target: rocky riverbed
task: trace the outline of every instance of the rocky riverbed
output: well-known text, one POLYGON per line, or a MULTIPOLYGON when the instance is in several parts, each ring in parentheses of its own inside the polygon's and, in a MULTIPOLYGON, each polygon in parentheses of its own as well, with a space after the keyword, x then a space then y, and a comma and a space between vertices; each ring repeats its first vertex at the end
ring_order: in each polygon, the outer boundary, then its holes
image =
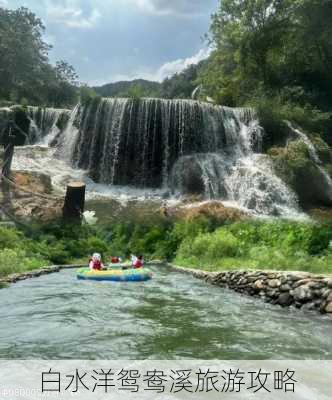
POLYGON ((332 315, 332 276, 315 275, 303 272, 255 271, 240 271, 210 272, 171 265, 172 269, 183 273, 187 273, 204 280, 214 285, 231 289, 244 294, 261 298, 263 301, 284 307, 294 306, 294 307, 305 310, 314 310, 332 315))

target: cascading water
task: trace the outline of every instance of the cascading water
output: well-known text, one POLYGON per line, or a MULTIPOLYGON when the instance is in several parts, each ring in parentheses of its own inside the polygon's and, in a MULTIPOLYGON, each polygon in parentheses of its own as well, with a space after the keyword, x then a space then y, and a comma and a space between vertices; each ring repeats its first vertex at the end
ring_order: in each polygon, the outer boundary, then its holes
POLYGON ((78 105, 72 113, 66 127, 56 140, 58 148, 57 153, 59 157, 70 161, 73 167, 88 171, 89 176, 95 181, 103 184, 129 186, 139 188, 161 188, 179 196, 186 194, 199 194, 205 198, 227 200, 258 213, 271 214, 285 214, 297 210, 297 200, 295 194, 279 179, 275 175, 266 157, 260 156, 263 137, 263 131, 253 110, 247 108, 235 109, 189 100, 135 99, 101 99, 84 106, 78 105))
MULTIPOLYGON (((65 110, 40 110, 30 107, 31 129, 30 136, 37 143, 51 143, 45 170, 51 174, 51 169, 60 171, 54 182, 67 182, 70 176, 87 180, 89 190, 105 194, 106 189, 110 195, 134 197, 148 199, 162 196, 181 199, 183 195, 192 195, 201 199, 217 199, 259 214, 293 216, 299 213, 297 196, 284 182, 275 175, 271 161, 268 156, 261 154, 264 134, 254 110, 247 108, 234 109, 192 100, 132 99, 96 99, 85 105, 77 105, 70 114, 65 110), (35 125, 39 128, 36 135, 34 129, 35 125)), ((43 156, 38 157, 38 169, 42 168, 43 156)), ((318 157, 314 163, 320 165, 318 157)), ((28 148, 29 155, 34 150, 28 148)))
POLYGON ((29 131, 28 140, 31 143, 36 143, 43 144, 47 145, 51 143, 54 139, 61 131, 62 127, 66 125, 68 118, 70 114, 70 110, 50 108, 45 108, 33 107, 29 106, 28 109, 28 116, 30 119, 30 127, 29 131))
POLYGON ((332 180, 330 176, 326 170, 324 169, 323 164, 320 158, 314 145, 306 134, 301 131, 293 126, 290 122, 286 122, 291 131, 295 133, 295 134, 306 146, 308 150, 309 155, 311 159, 314 163, 320 172, 326 184, 327 192, 331 202, 332 202, 332 180))

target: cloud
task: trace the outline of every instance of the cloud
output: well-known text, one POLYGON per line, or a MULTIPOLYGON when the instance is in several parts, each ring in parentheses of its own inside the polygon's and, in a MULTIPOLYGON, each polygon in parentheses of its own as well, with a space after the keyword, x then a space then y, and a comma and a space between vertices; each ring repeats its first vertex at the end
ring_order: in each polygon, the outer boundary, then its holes
POLYGON ((159 68, 156 74, 156 80, 160 81, 164 80, 164 79, 182 71, 191 65, 197 64, 201 61, 209 57, 211 50, 209 49, 201 49, 198 53, 191 57, 182 59, 179 59, 165 63, 159 68))
POLYGON ((53 3, 49 3, 47 9, 47 16, 54 21, 62 23, 71 28, 76 28, 89 29, 95 26, 101 17, 101 13, 97 8, 93 8, 87 15, 83 10, 76 2, 69 1, 62 5, 54 5, 53 3))
POLYGON ((206 14, 206 3, 212 0, 124 0, 128 3, 130 3, 136 6, 146 13, 148 13, 161 16, 166 15, 172 15, 180 17, 188 17, 201 16, 206 14))
POLYGON ((8 7, 9 4, 7 0, 0 0, 0 7, 8 7))

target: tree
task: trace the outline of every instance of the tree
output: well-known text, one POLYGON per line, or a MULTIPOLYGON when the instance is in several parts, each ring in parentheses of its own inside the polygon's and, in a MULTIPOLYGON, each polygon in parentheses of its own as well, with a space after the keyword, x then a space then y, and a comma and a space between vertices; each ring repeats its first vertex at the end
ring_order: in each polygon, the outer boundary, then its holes
MULTIPOLYGON (((332 110, 332 78, 331 74, 332 50, 332 0, 220 0, 219 8, 212 18, 210 33, 208 37, 210 45, 215 49, 210 58, 199 74, 199 80, 204 86, 209 94, 219 103, 231 106, 241 106, 252 103, 253 98, 263 102, 267 99, 276 99, 274 103, 291 110, 294 104, 304 110, 313 110, 307 114, 316 115, 321 119, 320 111, 332 110)), ((326 113, 325 119, 327 124, 328 115, 326 113)))
POLYGON ((198 85, 197 80, 199 72, 204 64, 205 62, 203 61, 196 65, 191 65, 187 67, 184 71, 175 74, 171 77, 166 79, 162 82, 161 89, 161 97, 172 99, 173 98, 183 98, 181 99, 191 98, 193 92, 198 85))
POLYGON ((22 7, 15 10, 0 8, 0 98, 15 102, 26 103, 27 101, 31 104, 40 105, 71 106, 77 99, 77 75, 73 67, 64 61, 59 61, 54 68, 49 62, 48 53, 51 48, 42 38, 45 28, 41 20, 27 8, 22 7))
POLYGON ((78 82, 78 76, 73 66, 72 66, 67 62, 63 60, 56 62, 55 70, 56 76, 59 81, 65 82, 74 86, 77 86, 78 82))
POLYGON ((9 10, 0 8, 0 87, 2 97, 10 98, 10 94, 16 92, 19 97, 27 88, 32 89, 35 85, 39 83, 41 67, 47 61, 47 57, 50 47, 42 39, 42 35, 45 29, 42 21, 26 8, 22 7, 16 10, 9 10))
POLYGON ((84 84, 80 86, 79 91, 80 101, 82 104, 86 104, 87 103, 98 96, 95 90, 84 84))

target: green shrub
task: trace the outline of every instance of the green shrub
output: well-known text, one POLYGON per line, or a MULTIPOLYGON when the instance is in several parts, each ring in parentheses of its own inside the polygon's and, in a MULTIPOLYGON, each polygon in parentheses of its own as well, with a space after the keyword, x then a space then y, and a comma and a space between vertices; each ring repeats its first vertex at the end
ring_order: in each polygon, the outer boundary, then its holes
POLYGON ((6 248, 13 248, 17 246, 17 245, 23 237, 23 236, 20 232, 15 229, 9 228, 0 227, 0 250, 6 248))
POLYGON ((238 251, 239 243, 235 236, 224 228, 222 228, 213 233, 201 234, 194 239, 188 238, 183 241, 177 253, 177 259, 182 259, 189 258, 204 262, 213 263, 224 257, 237 257, 238 251))
POLYGON ((42 259, 35 258, 31 258, 27 257, 26 252, 23 250, 15 249, 17 250, 9 249, 4 249, 0 251, 0 276, 4 276, 15 273, 23 272, 29 270, 40 268, 45 265, 42 259))

